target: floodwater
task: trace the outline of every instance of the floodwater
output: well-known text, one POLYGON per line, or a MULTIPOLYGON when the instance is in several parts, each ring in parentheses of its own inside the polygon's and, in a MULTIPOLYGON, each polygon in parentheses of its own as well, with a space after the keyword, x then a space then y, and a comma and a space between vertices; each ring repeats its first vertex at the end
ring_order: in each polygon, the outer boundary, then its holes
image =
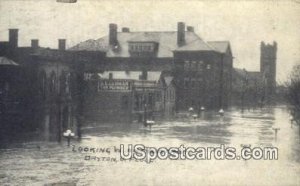
POLYGON ((56 143, 36 142, 12 144, 8 147, 0 150, 0 185, 137 185, 141 186, 156 185, 245 185, 253 186, 258 185, 300 185, 300 150, 299 127, 291 124, 289 120, 289 115, 285 107, 278 107, 259 110, 253 110, 242 113, 238 110, 227 111, 223 117, 214 112, 204 112, 199 119, 187 118, 181 118, 171 121, 158 122, 150 128, 136 123, 128 125, 124 124, 107 125, 99 123, 98 127, 87 127, 83 129, 83 138, 80 142, 73 140, 69 148, 65 140, 60 144, 56 143), (114 149, 120 149, 120 144, 125 144, 125 148, 129 144, 142 144, 148 147, 179 147, 183 145, 187 147, 220 147, 220 144, 235 147, 239 153, 243 145, 254 147, 278 147, 278 160, 220 160, 212 158, 211 160, 161 160, 157 159, 149 163, 142 161, 120 161, 120 153, 114 149), (275 128, 279 128, 275 138, 275 128), (90 152, 84 152, 86 148, 90 152))

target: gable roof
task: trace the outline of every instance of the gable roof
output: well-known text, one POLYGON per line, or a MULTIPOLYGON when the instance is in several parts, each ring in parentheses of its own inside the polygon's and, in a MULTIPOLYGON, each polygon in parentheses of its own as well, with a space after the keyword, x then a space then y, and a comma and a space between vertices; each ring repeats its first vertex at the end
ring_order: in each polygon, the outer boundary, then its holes
POLYGON ((261 73, 258 71, 248 71, 244 69, 234 68, 233 73, 233 74, 243 78, 247 78, 252 80, 256 80, 261 78, 261 73))
POLYGON ((230 50, 230 42, 228 41, 208 41, 208 44, 215 48, 216 50, 222 53, 226 53, 229 48, 230 50))
POLYGON ((210 46, 202 40, 201 39, 197 39, 192 42, 188 43, 185 45, 181 47, 179 47, 174 51, 215 51, 215 49, 214 48, 210 46))
POLYGON ((96 40, 91 39, 80 43, 70 48, 69 50, 82 50, 101 51, 105 51, 107 57, 131 57, 128 48, 128 42, 155 42, 159 44, 158 47, 157 56, 155 57, 162 58, 173 58, 173 51, 183 50, 182 51, 188 50, 192 50, 216 51, 213 47, 211 47, 201 39, 198 35, 193 32, 185 31, 185 39, 186 43, 183 47, 178 47, 177 42, 177 31, 171 31, 167 32, 117 32, 118 47, 112 48, 108 43, 109 38, 106 36, 96 40))

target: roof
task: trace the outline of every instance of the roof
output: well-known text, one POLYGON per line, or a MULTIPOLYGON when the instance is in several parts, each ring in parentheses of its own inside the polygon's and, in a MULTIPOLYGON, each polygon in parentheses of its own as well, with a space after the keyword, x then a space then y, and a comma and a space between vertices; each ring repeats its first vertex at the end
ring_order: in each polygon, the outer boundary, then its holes
POLYGON ((246 76, 246 70, 245 69, 233 68, 235 70, 233 72, 238 75, 242 76, 246 76))
POLYGON ((260 79, 261 75, 261 73, 256 71, 247 71, 247 76, 248 74, 249 79, 260 79))
POLYGON ((130 42, 157 42, 157 44, 160 40, 159 36, 161 35, 154 33, 156 32, 141 32, 141 33, 137 35, 138 36, 132 38, 127 41, 130 42))
POLYGON ((187 43, 183 46, 182 47, 178 47, 175 51, 215 51, 215 49, 214 48, 210 46, 202 40, 200 39, 196 40, 192 41, 194 42, 187 43))
POLYGON ((0 56, 0 65, 8 65, 17 66, 20 65, 15 62, 14 61, 2 56, 1 58, 0 56))
POLYGON ((159 44, 158 47, 157 57, 162 58, 173 58, 173 51, 178 50, 186 50, 185 46, 189 49, 211 51, 217 51, 212 47, 211 47, 201 39, 198 35, 193 32, 185 31, 185 38, 186 44, 183 46, 178 48, 177 41, 177 31, 171 31, 167 32, 117 32, 117 38, 119 46, 118 46, 117 50, 112 48, 108 43, 108 36, 106 36, 96 40, 91 39, 80 43, 69 49, 70 50, 84 50, 99 51, 103 51, 107 52, 107 57, 131 57, 128 48, 128 42, 155 42, 159 44))
POLYGON ((214 48, 218 51, 222 53, 226 53, 228 49, 229 47, 230 49, 230 42, 228 41, 208 41, 208 44, 214 48))
MULTIPOLYGON (((103 79, 109 79, 109 74, 111 73, 113 77, 113 79, 119 79, 136 80, 140 80, 140 76, 142 75, 142 71, 105 71, 102 73, 98 73, 99 77, 103 79)), ((160 71, 148 71, 147 74, 147 80, 150 81, 154 81, 158 82, 161 76, 162 72, 160 71)))
POLYGON ((244 69, 242 69, 234 68, 234 73, 239 76, 241 76, 245 78, 248 77, 246 78, 253 79, 259 79, 261 77, 261 73, 257 71, 247 71, 244 69))

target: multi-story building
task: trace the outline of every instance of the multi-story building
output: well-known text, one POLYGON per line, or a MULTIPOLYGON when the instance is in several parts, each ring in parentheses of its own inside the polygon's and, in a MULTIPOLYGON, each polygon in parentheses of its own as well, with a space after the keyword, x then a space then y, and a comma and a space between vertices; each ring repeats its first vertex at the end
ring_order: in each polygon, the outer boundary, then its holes
POLYGON ((109 35, 96 40, 89 40, 79 43, 69 50, 102 51, 106 53, 106 57, 103 63, 103 70, 144 71, 166 71, 172 74, 174 78, 174 84, 176 88, 176 96, 181 98, 176 100, 176 111, 185 110, 192 106, 199 108, 201 106, 219 109, 228 106, 231 92, 232 55, 229 42, 206 42, 194 32, 194 28, 190 26, 186 28, 184 23, 179 21, 177 31, 172 31, 162 32, 158 31, 152 32, 132 32, 127 28, 123 28, 121 32, 118 32, 116 24, 109 24, 109 35))
POLYGON ((194 28, 190 26, 186 28, 184 23, 180 22, 176 31, 132 32, 127 27, 118 32, 116 24, 109 24, 109 35, 96 40, 88 40, 66 50, 65 39, 59 39, 58 49, 40 48, 38 39, 32 39, 30 47, 18 47, 18 29, 9 29, 9 41, 0 43, 0 57, 16 62, 21 70, 20 77, 22 81, 19 92, 24 98, 20 99, 25 108, 20 111, 25 119, 15 126, 20 126, 28 123, 25 128, 43 133, 47 138, 60 140, 64 130, 72 128, 74 130, 80 128, 86 118, 84 116, 91 117, 92 113, 85 112, 92 106, 85 103, 91 98, 89 94, 85 94, 89 87, 84 80, 84 76, 90 74, 103 75, 97 81, 97 96, 91 99, 98 99, 97 111, 102 113, 106 118, 117 118, 120 114, 131 120, 142 120, 160 115, 168 117, 172 116, 175 111, 186 110, 191 106, 197 108, 203 107, 219 109, 228 106, 231 93, 231 86, 232 56, 229 42, 206 42, 194 32, 194 28), (132 78, 124 77, 118 78, 118 75, 123 74, 132 76, 136 71, 140 76, 132 78), (111 85, 117 86, 114 91, 105 89, 111 85), (126 84, 128 91, 118 89, 126 84), (118 116, 111 113, 118 113, 118 116), (105 110, 108 106, 112 107, 105 110))

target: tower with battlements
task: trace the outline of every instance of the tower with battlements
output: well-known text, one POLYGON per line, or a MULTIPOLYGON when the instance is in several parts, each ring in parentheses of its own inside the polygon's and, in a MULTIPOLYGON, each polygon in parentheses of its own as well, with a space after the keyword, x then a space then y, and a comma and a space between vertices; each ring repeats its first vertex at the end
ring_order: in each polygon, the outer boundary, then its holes
POLYGON ((266 44, 263 42, 261 42, 261 50, 260 67, 260 71, 261 73, 264 86, 264 94, 265 100, 269 103, 271 102, 272 98, 275 94, 276 88, 276 60, 277 48, 277 44, 275 40, 272 44, 266 44))

